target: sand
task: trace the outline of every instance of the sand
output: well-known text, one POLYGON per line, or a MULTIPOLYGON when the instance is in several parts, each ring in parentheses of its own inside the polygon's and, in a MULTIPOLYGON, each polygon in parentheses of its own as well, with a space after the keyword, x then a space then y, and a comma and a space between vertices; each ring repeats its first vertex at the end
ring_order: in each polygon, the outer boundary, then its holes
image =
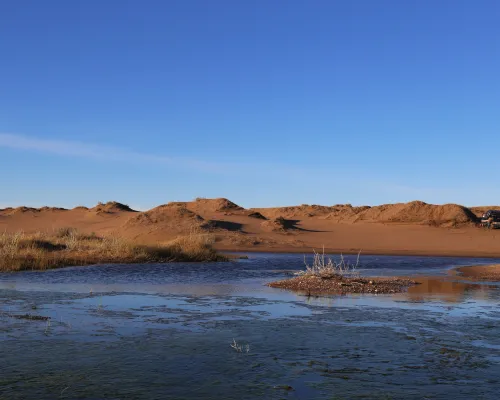
POLYGON ((339 275, 331 276, 327 278, 316 276, 303 275, 288 279, 269 283, 268 286, 272 287, 300 292, 307 295, 317 295, 336 294, 340 295, 351 294, 390 294, 399 293, 407 291, 409 287, 418 284, 415 280, 404 278, 373 278, 347 277, 339 275))
POLYGON ((145 212, 137 212, 120 203, 111 202, 88 208, 80 207, 69 210, 46 207, 39 209, 22 207, 0 210, 0 230, 10 232, 22 230, 28 233, 36 231, 50 231, 62 227, 74 227, 85 233, 113 234, 145 244, 151 244, 172 239, 193 231, 209 232, 216 236, 216 248, 220 250, 237 251, 264 251, 309 253, 324 246, 327 252, 375 254, 496 257, 500 257, 500 230, 485 230, 477 227, 477 218, 487 207, 475 207, 470 209, 456 204, 434 205, 418 201, 374 206, 354 207, 348 204, 331 206, 307 205, 273 208, 245 209, 226 199, 198 199, 194 201, 169 203, 145 212))
POLYGON ((458 268, 455 271, 457 275, 463 278, 471 280, 488 281, 494 282, 495 281, 500 281, 500 264, 493 265, 470 266, 458 268))

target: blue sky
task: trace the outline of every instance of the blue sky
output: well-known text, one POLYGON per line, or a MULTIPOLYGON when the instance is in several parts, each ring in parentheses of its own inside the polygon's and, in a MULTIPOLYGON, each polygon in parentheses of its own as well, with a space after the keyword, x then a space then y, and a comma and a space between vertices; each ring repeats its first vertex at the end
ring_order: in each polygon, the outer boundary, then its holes
POLYGON ((203 197, 226 197, 246 207, 302 204, 376 204, 420 199, 431 203, 500 204, 500 186, 496 182, 500 166, 495 140, 500 141, 500 1, 390 0, 317 1, 275 0, 236 1, 90 0, 78 2, 48 0, 0 1, 0 205, 66 206, 93 205, 99 201, 118 200, 143 210, 167 202, 203 197))

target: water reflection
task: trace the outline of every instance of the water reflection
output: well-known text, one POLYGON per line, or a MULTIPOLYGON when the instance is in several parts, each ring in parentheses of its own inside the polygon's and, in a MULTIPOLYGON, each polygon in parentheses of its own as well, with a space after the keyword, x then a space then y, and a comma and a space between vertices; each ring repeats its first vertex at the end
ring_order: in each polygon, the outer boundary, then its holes
MULTIPOLYGON (((285 271, 296 271, 304 268, 304 257, 298 254, 249 254, 250 259, 221 263, 181 263, 134 265, 111 265, 75 267, 39 272, 26 272, 10 274, 0 274, 0 285, 16 284, 21 285, 69 285, 93 287, 108 285, 128 287, 135 285, 137 289, 142 286, 197 284, 203 285, 220 284, 226 285, 239 284, 247 285, 262 284, 274 279, 281 279, 289 276, 285 271)), ((428 276, 433 275, 446 275, 448 269, 458 266, 477 264, 500 263, 500 260, 475 258, 426 257, 364 256, 360 259, 362 264, 361 274, 369 276, 416 275, 428 276)))
POLYGON ((362 307, 379 308, 388 308, 412 310, 432 311, 451 316, 469 316, 493 319, 500 319, 500 314, 497 315, 497 310, 500 311, 499 303, 500 299, 500 285, 471 283, 458 281, 449 277, 420 277, 416 280, 422 283, 411 287, 407 292, 390 295, 386 294, 376 295, 353 294, 341 296, 337 295, 317 296, 310 296, 305 293, 295 292, 296 301, 301 301, 311 306, 315 306, 342 309, 343 308, 358 308, 362 307))
POLYGON ((487 300, 491 299, 492 295, 492 291, 496 291, 499 287, 496 285, 492 285, 469 283, 446 277, 441 278, 431 277, 418 277, 417 280, 420 284, 410 287, 404 295, 408 300, 421 302, 428 301, 435 299, 439 299, 442 301, 453 303, 463 302, 468 299, 487 300))
POLYGON ((328 399, 335 398, 465 398, 497 398, 500 387, 500 327, 499 286, 462 282, 447 275, 447 269, 454 265, 471 264, 471 260, 407 257, 368 257, 364 270, 365 274, 394 275, 418 271, 420 284, 398 295, 362 295, 314 297, 267 287, 266 282, 287 277, 283 270, 302 268, 302 258, 296 255, 250 255, 255 258, 241 263, 87 267, 41 273, 0 274, 0 382, 2 394, 8 399, 99 398, 126 398, 143 399, 171 397, 189 399, 210 398, 267 399, 300 398, 328 399), (50 323, 11 317, 30 313, 51 317, 50 323), (250 345, 250 353, 239 353, 229 346, 233 340, 250 345))

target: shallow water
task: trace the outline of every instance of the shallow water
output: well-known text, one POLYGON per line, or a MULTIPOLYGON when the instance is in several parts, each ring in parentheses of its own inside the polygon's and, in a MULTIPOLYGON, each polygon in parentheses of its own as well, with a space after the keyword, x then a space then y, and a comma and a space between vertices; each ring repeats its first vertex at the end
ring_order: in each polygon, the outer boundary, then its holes
POLYGON ((366 275, 420 275, 422 284, 411 288, 403 295, 311 297, 267 287, 263 283, 287 277, 289 272, 303 268, 303 257, 299 255, 249 254, 250 259, 218 264, 113 265, 0 275, 0 376, 0 399, 74 399, 193 399, 206 398, 251 399, 255 398, 338 399, 367 398, 446 399, 496 399, 500 390, 500 292, 498 284, 472 284, 450 279, 435 279, 454 266, 498 262, 498 260, 420 257, 363 256, 361 272, 366 275), (49 321, 14 318, 26 315, 49 316, 49 321), (243 348, 241 353, 230 347, 234 339, 243 348))

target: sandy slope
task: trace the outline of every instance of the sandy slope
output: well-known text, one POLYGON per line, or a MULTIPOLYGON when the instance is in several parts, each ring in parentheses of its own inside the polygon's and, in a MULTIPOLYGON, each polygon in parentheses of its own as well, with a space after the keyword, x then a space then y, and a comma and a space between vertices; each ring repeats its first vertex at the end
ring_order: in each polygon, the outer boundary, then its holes
POLYGON ((33 209, 24 207, 0 210, 0 229, 8 231, 22 230, 29 232, 40 230, 50 230, 68 226, 75 227, 85 232, 108 234, 112 233, 144 243, 150 243, 167 240, 192 231, 213 232, 217 239, 217 248, 225 250, 264 251, 287 251, 310 252, 313 247, 317 249, 323 246, 329 251, 381 254, 447 255, 470 256, 500 256, 500 231, 476 228, 476 217, 489 207, 478 207, 470 209, 455 204, 441 205, 432 205, 417 201, 408 203, 392 204, 370 207, 353 207, 349 205, 323 206, 312 205, 246 210, 226 199, 199 199, 191 202, 179 202, 162 205, 145 212, 137 212, 119 203, 113 202, 99 205, 90 209, 82 207, 69 210, 51 208, 33 209))

